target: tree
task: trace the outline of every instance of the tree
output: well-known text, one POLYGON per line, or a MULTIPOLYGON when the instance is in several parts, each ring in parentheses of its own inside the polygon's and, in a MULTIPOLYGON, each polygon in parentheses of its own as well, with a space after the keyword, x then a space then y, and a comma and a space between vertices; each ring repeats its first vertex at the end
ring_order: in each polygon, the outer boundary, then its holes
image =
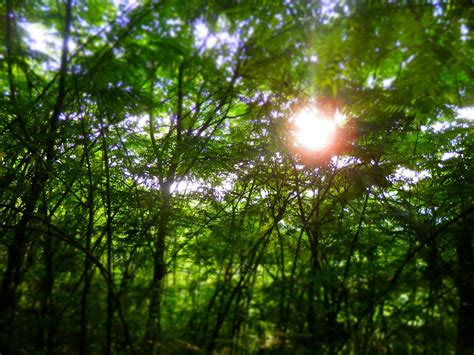
POLYGON ((30 2, 6 0, 2 5, 0 72, 0 188, 1 240, 0 351, 7 353, 25 352, 238 353, 371 353, 390 352, 471 353, 474 314, 473 241, 472 104, 473 12, 468 3, 304 2, 241 3, 160 1, 96 1, 30 2), (333 143, 317 152, 294 143, 294 116, 309 106, 326 117, 347 117, 335 131, 333 143))

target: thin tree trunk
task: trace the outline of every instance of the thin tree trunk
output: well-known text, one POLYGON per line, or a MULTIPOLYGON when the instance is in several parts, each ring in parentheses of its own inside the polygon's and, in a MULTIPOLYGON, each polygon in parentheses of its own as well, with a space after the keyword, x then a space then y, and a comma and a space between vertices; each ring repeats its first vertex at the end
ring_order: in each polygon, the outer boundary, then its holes
POLYGON ((156 349, 159 352, 161 329, 160 314, 161 316, 161 304, 163 281, 166 274, 166 264, 164 259, 165 255, 166 238, 168 234, 168 223, 170 214, 171 190, 171 184, 165 181, 161 186, 162 203, 160 209, 158 232, 155 242, 154 255, 154 266, 153 275, 150 287, 150 302, 149 306, 145 337, 145 348, 147 353, 154 353, 156 349))
MULTIPOLYGON (((170 217, 171 197, 171 185, 175 181, 177 168, 179 163, 180 155, 179 148, 182 144, 183 122, 183 102, 184 92, 183 90, 185 61, 180 64, 178 71, 177 101, 176 114, 176 142, 177 148, 172 156, 170 165, 165 176, 163 166, 160 158, 158 156, 158 168, 160 184, 161 201, 157 237, 155 241, 154 256, 154 267, 152 280, 150 286, 150 301, 144 341, 145 341, 145 348, 148 353, 160 352, 161 318, 161 307, 163 280, 166 274, 165 250, 166 246, 166 239, 169 233, 168 226, 170 217)), ((149 123, 151 143, 155 154, 159 154, 159 150, 154 135, 153 113, 149 111, 149 123)), ((153 96, 153 79, 150 84, 150 92, 153 96)))
MULTIPOLYGON (((81 302, 81 312, 79 348, 79 351, 81 355, 87 354, 87 331, 88 315, 87 310, 88 298, 92 277, 91 269, 92 265, 89 258, 85 256, 84 265, 84 283, 81 302)), ((94 189, 92 175, 92 171, 89 153, 88 136, 85 127, 84 120, 83 125, 84 148, 86 163, 87 164, 88 180, 89 185, 88 188, 87 204, 88 212, 88 222, 86 234, 86 249, 90 254, 91 250, 91 243, 94 224, 94 189)))
POLYGON ((311 262, 310 277, 308 291, 308 315, 307 313, 308 328, 311 338, 311 344, 314 350, 319 348, 318 342, 319 340, 318 331, 317 316, 315 307, 316 301, 316 282, 321 270, 321 267, 319 259, 319 243, 320 237, 319 224, 319 204, 318 201, 314 209, 314 214, 310 221, 310 227, 308 231, 308 236, 311 248, 311 262))
MULTIPOLYGON (((68 0, 66 4, 66 10, 65 25, 63 35, 63 44, 59 74, 58 93, 54 109, 49 122, 49 137, 46 142, 45 147, 46 155, 44 165, 40 162, 36 163, 29 193, 27 194, 25 208, 19 221, 11 243, 8 247, 8 256, 7 267, 2 280, 2 291, 0 299, 0 316, 6 338, 1 340, 0 349, 8 353, 12 339, 13 323, 17 300, 16 290, 20 283, 23 263, 26 247, 28 243, 27 230, 31 217, 36 208, 40 196, 49 178, 49 172, 55 156, 55 139, 59 117, 63 108, 66 94, 65 86, 67 71, 68 42, 72 18, 72 0, 68 0)), ((6 38, 8 73, 10 88, 10 98, 14 107, 18 107, 14 82, 12 65, 13 61, 12 41, 15 24, 14 20, 13 1, 7 0, 6 5, 7 12, 6 21, 6 38)), ((22 122, 22 117, 18 116, 19 121, 22 122)), ((27 134, 25 128, 23 133, 27 134)))
POLYGON ((208 341, 206 348, 206 353, 213 353, 214 350, 217 344, 216 340, 218 339, 219 334, 229 312, 229 310, 236 297, 247 285, 251 277, 256 271, 260 261, 265 251, 271 235, 275 227, 282 218, 286 207, 286 202, 277 214, 274 213, 274 219, 273 223, 262 235, 253 246, 247 261, 247 266, 241 270, 239 280, 236 286, 231 290, 230 294, 226 300, 224 298, 220 307, 219 308, 213 331, 208 341))
POLYGON ((285 343, 286 333, 286 318, 285 305, 287 288, 282 286, 287 284, 285 269, 285 261, 284 248, 283 237, 277 224, 276 229, 278 237, 279 249, 280 255, 279 261, 280 265, 281 277, 280 293, 279 306, 279 321, 277 326, 279 334, 278 333, 279 341, 280 345, 283 347, 285 343))
POLYGON ((39 186, 35 183, 24 212, 18 224, 11 243, 8 247, 8 254, 7 267, 2 280, 2 291, 0 299, 0 316, 3 333, 2 342, 0 345, 0 351, 8 353, 13 339, 13 326, 14 318, 17 302, 16 290, 20 283, 21 275, 21 269, 23 264, 27 241, 26 231, 30 220, 30 217, 35 208, 39 193, 38 192, 39 186))
POLYGON ((456 236, 457 244, 457 254, 459 273, 457 283, 457 287, 459 299, 458 315, 457 354, 474 354, 474 261, 474 253, 473 242, 474 230, 473 226, 474 222, 474 217, 472 213, 463 217, 462 222, 462 228, 456 236))
POLYGON ((317 255, 314 250, 312 251, 311 262, 310 276, 307 295, 308 297, 308 310, 307 315, 308 329, 311 339, 310 338, 312 348, 317 350, 318 346, 318 326, 316 310, 315 306, 316 302, 316 280, 318 276, 320 271, 320 267, 317 255))
POLYGON ((44 191, 43 194, 43 199, 42 203, 41 214, 48 224, 47 232, 44 238, 44 262, 46 270, 45 276, 42 283, 42 297, 40 311, 41 319, 47 326, 40 330, 40 333, 38 345, 38 350, 43 352, 45 347, 48 354, 51 354, 53 350, 54 326, 54 317, 52 313, 52 293, 54 284, 53 263, 53 251, 51 231, 50 227, 51 221, 51 217, 49 214, 47 207, 47 198, 44 191), (44 332, 46 332, 46 340, 45 336, 44 332))
MULTIPOLYGON (((12 338, 12 326, 16 301, 16 290, 20 277, 20 271, 23 261, 26 243, 26 228, 28 224, 31 212, 35 209, 36 201, 39 196, 39 190, 35 183, 37 180, 37 174, 35 172, 31 189, 26 199, 26 203, 25 210, 18 223, 12 241, 7 249, 8 257, 6 269, 3 276, 2 283, 2 288, 0 298, 0 325, 3 330, 0 342, 0 351, 8 353, 12 338)), ((7 0, 6 5, 5 28, 5 37, 7 54, 6 58, 10 91, 10 101, 17 111, 19 109, 16 98, 16 91, 13 72, 14 55, 13 52, 13 32, 16 25, 12 0, 7 0)))
POLYGON ((113 249, 112 242, 112 214, 111 199, 110 166, 108 151, 109 148, 107 142, 108 128, 101 123, 102 127, 101 129, 102 141, 103 157, 106 182, 105 183, 106 194, 105 198, 106 206, 106 229, 107 271, 111 281, 108 285, 107 294, 107 308, 106 331, 106 347, 105 351, 107 355, 112 353, 112 332, 113 322, 114 306, 113 289, 112 289, 114 282, 112 266, 113 249))

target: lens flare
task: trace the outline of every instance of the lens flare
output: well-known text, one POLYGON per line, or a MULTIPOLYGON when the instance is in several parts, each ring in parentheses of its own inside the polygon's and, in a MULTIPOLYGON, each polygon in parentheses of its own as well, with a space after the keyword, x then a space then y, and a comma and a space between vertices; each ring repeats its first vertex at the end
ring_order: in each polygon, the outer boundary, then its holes
POLYGON ((294 125, 293 132, 296 146, 307 149, 311 151, 317 151, 322 150, 328 147, 334 139, 337 124, 336 124, 335 120, 322 116, 317 110, 306 108, 296 114, 292 120, 294 125))

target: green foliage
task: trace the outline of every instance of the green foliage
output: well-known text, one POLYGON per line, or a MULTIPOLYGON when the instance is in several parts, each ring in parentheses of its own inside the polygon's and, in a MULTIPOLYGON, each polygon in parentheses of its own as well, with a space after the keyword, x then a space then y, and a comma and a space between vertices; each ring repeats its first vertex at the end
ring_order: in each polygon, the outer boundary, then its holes
POLYGON ((472 117, 463 119, 460 109, 473 113, 473 7, 462 1, 418 4, 399 2, 296 2, 142 1, 17 1, 7 0, 1 4, 0 59, 0 269, 2 280, 0 303, 0 352, 5 353, 270 353, 472 353, 474 324, 473 243, 474 193, 472 117), (324 152, 308 153, 296 148, 289 132, 292 114, 313 103, 327 116, 342 111, 349 119, 337 132, 336 142, 324 152))

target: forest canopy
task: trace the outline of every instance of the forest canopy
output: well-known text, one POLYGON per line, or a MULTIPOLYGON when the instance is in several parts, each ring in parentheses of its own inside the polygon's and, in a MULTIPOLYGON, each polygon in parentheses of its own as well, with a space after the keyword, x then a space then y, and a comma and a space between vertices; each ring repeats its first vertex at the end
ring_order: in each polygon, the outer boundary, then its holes
POLYGON ((474 353, 474 141, 473 136, 474 110, 474 7, 470 1, 250 1, 4 0, 0 5, 0 278, 0 353, 287 354, 474 353))

